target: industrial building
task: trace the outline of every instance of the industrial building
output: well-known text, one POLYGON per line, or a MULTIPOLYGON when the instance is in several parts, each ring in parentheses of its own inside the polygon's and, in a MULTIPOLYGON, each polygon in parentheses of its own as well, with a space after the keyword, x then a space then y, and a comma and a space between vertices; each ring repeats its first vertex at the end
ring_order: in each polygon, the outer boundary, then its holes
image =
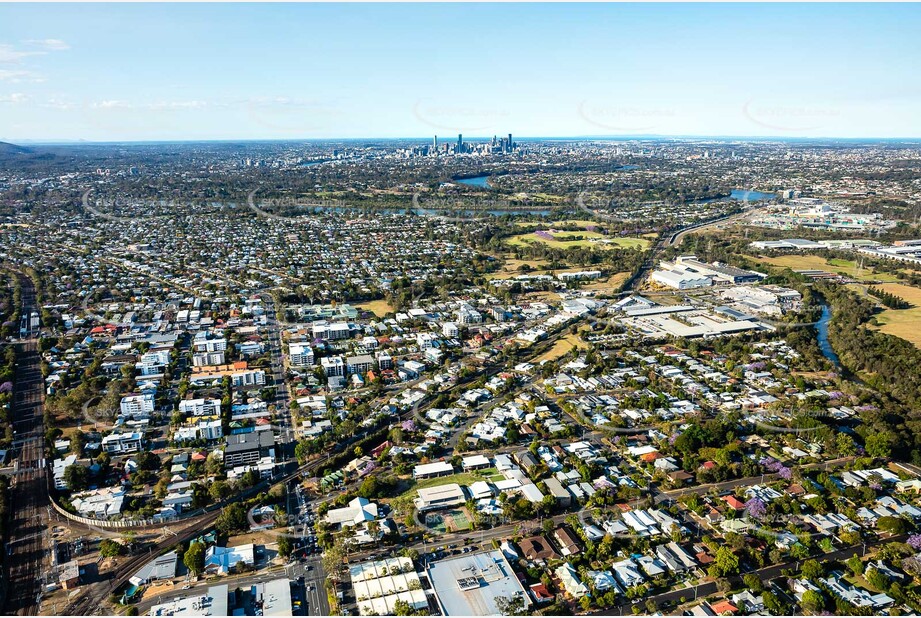
POLYGON ((721 284, 735 284, 756 283, 766 276, 760 273, 741 269, 717 262, 707 263, 698 260, 695 255, 679 256, 674 262, 661 262, 659 268, 651 274, 652 281, 664 286, 682 290, 698 288, 721 284))

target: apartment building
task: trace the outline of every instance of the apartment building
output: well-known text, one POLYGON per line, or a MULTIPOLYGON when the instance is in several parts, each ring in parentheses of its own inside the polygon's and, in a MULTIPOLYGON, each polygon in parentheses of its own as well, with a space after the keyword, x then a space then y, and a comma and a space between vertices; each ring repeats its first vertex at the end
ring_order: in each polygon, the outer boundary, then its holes
POLYGON ((303 343, 291 343, 289 346, 289 356, 291 365, 297 367, 308 367, 314 365, 314 353, 310 345, 303 343))
POLYGON ((155 399, 153 393, 141 393, 143 394, 130 395, 122 398, 120 404, 120 411, 123 416, 148 416, 154 412, 155 408, 155 399))
POLYGON ((219 416, 221 412, 221 401, 218 399, 210 399, 201 398, 197 399, 189 399, 180 401, 179 406, 179 411, 184 414, 195 416, 219 416))

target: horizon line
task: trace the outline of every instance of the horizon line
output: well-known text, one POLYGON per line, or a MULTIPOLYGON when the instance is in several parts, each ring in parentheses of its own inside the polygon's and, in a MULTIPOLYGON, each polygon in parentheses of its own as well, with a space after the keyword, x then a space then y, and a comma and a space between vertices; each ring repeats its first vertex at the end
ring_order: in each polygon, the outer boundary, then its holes
MULTIPOLYGON (((372 141, 427 141, 436 135, 426 136, 375 136, 353 137, 299 138, 294 137, 274 138, 202 138, 148 139, 120 139, 104 140, 82 139, 30 138, 12 140, 0 137, 0 142, 18 146, 41 145, 56 146, 131 144, 185 144, 208 143, 270 143, 293 142, 372 141)), ((566 140, 574 141, 689 140, 709 139, 714 140, 798 141, 921 141, 921 136, 906 136, 892 137, 870 136, 849 137, 837 136, 775 136, 753 135, 639 134, 625 135, 594 135, 553 136, 525 136, 514 138, 515 141, 543 141, 566 140)), ((462 139, 466 141, 491 140, 492 136, 471 135, 462 139)))

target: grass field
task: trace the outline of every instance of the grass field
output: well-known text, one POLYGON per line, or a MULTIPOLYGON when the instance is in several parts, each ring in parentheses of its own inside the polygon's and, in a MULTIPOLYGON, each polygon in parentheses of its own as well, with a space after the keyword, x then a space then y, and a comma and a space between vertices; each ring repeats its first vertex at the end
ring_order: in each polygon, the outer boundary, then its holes
POLYGON ((875 273, 871 267, 865 266, 861 269, 859 277, 855 277, 857 263, 853 260, 835 259, 829 259, 815 255, 785 255, 776 257, 762 257, 748 256, 753 260, 779 267, 797 270, 809 269, 814 270, 822 270, 834 273, 842 273, 847 276, 862 280, 898 281, 895 276, 887 273, 875 273))
POLYGON ((880 288, 904 299, 914 306, 909 309, 886 309, 876 316, 880 331, 889 334, 902 338, 921 348, 921 288, 900 284, 885 283, 878 286, 880 288))
POLYGON ((570 351, 575 346, 583 349, 588 346, 576 335, 569 334, 556 341, 552 347, 546 352, 532 361, 536 363, 546 360, 555 360, 561 357, 570 351))
POLYGON ((356 307, 369 311, 370 311, 379 317, 384 317, 385 315, 394 311, 394 307, 385 300, 376 300, 369 302, 360 304, 356 307))
POLYGON ((644 249, 649 246, 649 240, 642 238, 609 237, 597 232, 581 231, 574 232, 564 231, 552 232, 553 240, 541 237, 534 233, 525 233, 512 236, 506 239, 506 242, 513 246, 525 246, 540 243, 555 248, 565 249, 581 247, 595 247, 604 249, 613 248, 637 248, 644 249))

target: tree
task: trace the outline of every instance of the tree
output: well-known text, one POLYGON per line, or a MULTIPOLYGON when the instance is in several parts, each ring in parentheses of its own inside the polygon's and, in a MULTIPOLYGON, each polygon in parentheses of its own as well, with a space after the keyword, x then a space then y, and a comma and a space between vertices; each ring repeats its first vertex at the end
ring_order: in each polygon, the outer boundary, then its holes
POLYGON ((247 512, 243 504, 236 502, 225 508, 221 514, 216 520, 215 525, 218 531, 226 536, 228 536, 235 532, 244 531, 248 526, 247 512))
POLYGON ((839 456, 852 456, 856 454, 856 447, 852 438, 848 434, 842 433, 838 433, 835 440, 836 442, 836 449, 839 456))
POLYGON ((875 568, 868 568, 866 571, 864 576, 869 584, 878 590, 885 591, 889 588, 889 579, 881 572, 875 568))
POLYGON ((278 542, 278 552, 281 557, 286 559, 290 557, 293 551, 293 545, 289 537, 283 535, 278 542))
POLYGON ((204 570, 205 558, 205 550, 204 543, 192 542, 183 557, 183 564, 188 568, 190 572, 197 576, 204 570))
POLYGON ((208 491, 211 497, 215 502, 219 502, 233 494, 234 490, 233 486, 228 482, 220 480, 215 480, 210 486, 208 491))
POLYGON ((409 604, 409 603, 401 599, 397 599, 394 603, 393 611, 395 616, 410 616, 415 615, 415 611, 409 604))
POLYGON ((877 528, 885 532, 895 535, 903 534, 909 530, 909 526, 908 522, 900 517, 884 516, 877 519, 877 528))
POLYGON ((862 575, 864 571, 864 566, 860 556, 855 554, 855 555, 848 559, 846 562, 847 567, 851 570, 854 575, 862 575))
POLYGON ((803 608, 813 614, 820 612, 824 607, 824 599, 821 593, 813 590, 808 590, 803 593, 801 603, 803 608))
POLYGON ((762 595, 762 599, 765 605, 765 608, 773 615, 783 615, 790 614, 786 607, 774 593, 770 591, 765 591, 762 595))
POLYGON ((300 464, 303 464, 306 460, 310 453, 310 442, 306 440, 301 440, 296 444, 294 453, 296 458, 300 464))
POLYGON ((500 615, 507 616, 514 616, 527 615, 527 611, 525 605, 524 600, 520 594, 517 594, 512 597, 498 596, 495 599, 495 603, 500 615))
POLYGON ((248 470, 240 477, 239 484, 241 488, 248 488, 253 486, 259 482, 259 475, 257 471, 251 469, 248 470))
POLYGON ((891 454, 892 444, 896 441, 895 437, 892 433, 888 432, 881 432, 868 435, 865 441, 865 449, 868 456, 876 458, 888 458, 891 454))
POLYGON ((722 546, 716 551, 714 562, 710 569, 712 577, 721 577, 737 573, 739 566, 739 557, 728 547, 722 546))
POLYGON ((64 480, 66 485, 71 492, 85 490, 88 485, 88 470, 80 464, 74 464, 67 467, 64 472, 64 480))
POLYGON ((824 569, 820 563, 814 559, 810 559, 803 562, 801 569, 802 576, 810 580, 818 580, 824 576, 824 569))
POLYGON ((99 551, 100 555, 107 558, 112 557, 116 557, 125 554, 125 548, 122 544, 110 539, 104 539, 100 542, 99 551))
POLYGON ((750 590, 753 594, 757 594, 763 590, 763 583, 759 577, 752 573, 750 573, 743 576, 743 582, 746 588, 750 590))
POLYGON ((346 555, 345 549, 342 545, 341 540, 337 540, 333 545, 325 550, 323 554, 322 561, 324 569, 332 578, 337 579, 343 567, 343 561, 346 555))

